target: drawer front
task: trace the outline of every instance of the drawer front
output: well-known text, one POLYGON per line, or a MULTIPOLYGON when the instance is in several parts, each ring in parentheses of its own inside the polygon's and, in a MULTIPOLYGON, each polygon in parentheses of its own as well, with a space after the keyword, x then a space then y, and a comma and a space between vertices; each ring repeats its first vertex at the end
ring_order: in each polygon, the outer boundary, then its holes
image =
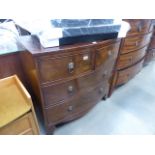
POLYGON ((45 107, 47 107, 51 105, 57 104, 59 102, 64 100, 68 100, 72 97, 77 95, 80 93, 84 93, 91 90, 89 89, 91 89, 95 88, 99 83, 103 83, 103 81, 108 83, 108 81, 110 74, 107 70, 98 70, 94 72, 79 78, 75 80, 73 80, 59 84, 42 88, 42 90, 45 102, 45 107))
POLYGON ((154 35, 151 39, 150 46, 149 44, 149 49, 151 49, 155 48, 155 37, 154 35))
POLYGON ((38 64, 40 75, 40 77, 41 83, 45 83, 49 82, 63 79, 78 75, 88 72, 90 72, 93 68, 93 52, 90 52, 90 50, 86 50, 80 53, 78 51, 76 52, 80 54, 73 55, 69 55, 54 57, 42 57, 38 59, 38 64))
POLYGON ((73 96, 77 94, 78 90, 78 86, 77 85, 76 80, 73 80, 60 84, 55 85, 42 88, 42 90, 45 102, 45 107, 47 107, 63 100, 68 99, 73 96))
POLYGON ((74 115, 75 115, 90 108, 94 105, 107 93, 108 93, 108 86, 102 85, 101 85, 88 93, 80 95, 68 102, 63 103, 58 105, 56 105, 50 108, 46 109, 46 114, 47 120, 49 124, 55 124, 64 122, 70 119, 67 118, 73 117, 71 118, 75 119, 74 115))
POLYGON ((82 78, 77 79, 78 86, 81 90, 85 91, 89 91, 90 89, 94 88, 101 83, 106 83, 110 82, 108 81, 111 75, 111 74, 110 70, 106 69, 108 70, 104 69, 106 70, 102 69, 99 69, 97 70, 88 76, 80 77, 82 78))
POLYGON ((32 133, 33 131, 33 135, 34 134, 32 126, 32 120, 31 122, 32 116, 32 114, 30 113, 28 114, 27 114, 20 118, 12 122, 4 127, 0 129, 0 135, 16 135, 28 133, 32 133))
POLYGON ((129 68, 125 69, 121 71, 118 71, 118 75, 117 79, 116 86, 123 84, 127 82, 131 79, 139 72, 140 72, 141 68, 142 70, 144 59, 137 64, 129 68))
POLYGON ((128 32, 127 36, 140 34, 144 34, 150 32, 151 31, 150 28, 151 24, 151 20, 149 19, 126 19, 125 21, 129 22, 131 27, 130 31, 128 32))
POLYGON ((96 59, 95 66, 98 67, 103 67, 105 64, 110 62, 112 64, 108 65, 113 67, 113 64, 116 62, 114 61, 117 57, 120 44, 120 42, 116 42, 118 43, 111 44, 111 45, 100 48, 97 49, 96 54, 96 59))
POLYGON ((124 39, 124 42, 121 48, 121 53, 128 53, 132 51, 136 50, 145 46, 148 44, 149 44, 152 34, 153 33, 149 33, 149 34, 142 35, 138 35, 133 37, 128 37, 124 39))
POLYGON ((117 66, 117 69, 122 69, 130 66, 134 64, 140 60, 145 56, 147 48, 147 46, 143 48, 136 51, 125 54, 120 55, 119 58, 117 66))

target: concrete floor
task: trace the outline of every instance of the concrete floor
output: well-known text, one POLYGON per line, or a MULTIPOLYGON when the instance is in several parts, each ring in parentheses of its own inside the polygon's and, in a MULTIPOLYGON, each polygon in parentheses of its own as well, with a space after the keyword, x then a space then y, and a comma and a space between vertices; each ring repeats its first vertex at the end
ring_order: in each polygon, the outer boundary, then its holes
MULTIPOLYGON (((123 86, 114 91, 111 97, 105 101, 100 102, 89 112, 84 116, 79 119, 63 125, 57 128, 54 133, 56 135, 93 135, 116 134, 155 134, 155 61, 149 64, 148 66, 144 67, 142 71, 133 79, 123 86)), ((41 134, 46 134, 43 127, 40 123, 41 130, 41 134)))

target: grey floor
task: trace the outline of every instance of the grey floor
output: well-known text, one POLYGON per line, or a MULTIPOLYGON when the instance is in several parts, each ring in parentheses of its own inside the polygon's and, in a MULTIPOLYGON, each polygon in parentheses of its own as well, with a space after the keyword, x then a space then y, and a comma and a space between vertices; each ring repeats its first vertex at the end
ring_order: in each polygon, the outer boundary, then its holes
MULTIPOLYGON (((54 133, 56 135, 93 135, 116 134, 155 134, 155 61, 149 64, 148 66, 144 67, 142 71, 133 79, 123 86, 119 88, 114 92, 110 98, 105 101, 100 102, 89 112, 86 115, 79 119, 66 124, 57 128, 54 133)), ((45 134, 44 128, 40 123, 41 130, 41 134, 45 134)))

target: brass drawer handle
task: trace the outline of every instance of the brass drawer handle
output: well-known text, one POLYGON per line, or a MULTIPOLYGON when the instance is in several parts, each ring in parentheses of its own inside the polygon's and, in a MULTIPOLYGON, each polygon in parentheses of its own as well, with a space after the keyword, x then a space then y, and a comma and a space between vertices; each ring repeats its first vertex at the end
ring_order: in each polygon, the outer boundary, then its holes
POLYGON ((73 93, 74 88, 72 88, 74 87, 70 85, 69 87, 68 85, 68 93, 73 93))
POLYGON ((68 109, 68 111, 72 111, 73 110, 73 106, 69 106, 68 109))
POLYGON ((69 73, 72 73, 74 70, 74 62, 70 62, 68 65, 68 69, 69 73))

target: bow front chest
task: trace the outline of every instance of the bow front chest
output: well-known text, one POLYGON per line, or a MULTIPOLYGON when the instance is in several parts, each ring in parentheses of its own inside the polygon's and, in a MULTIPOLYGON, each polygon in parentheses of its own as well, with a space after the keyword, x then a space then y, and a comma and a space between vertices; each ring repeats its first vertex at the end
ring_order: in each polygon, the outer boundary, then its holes
POLYGON ((64 123, 75 119, 83 115, 87 112, 96 104, 103 98, 107 97, 109 91, 109 87, 112 73, 118 53, 120 44, 120 39, 111 40, 92 43, 85 43, 79 44, 69 45, 58 47, 49 48, 45 49, 41 47, 39 43, 34 41, 31 37, 22 37, 21 42, 26 49, 26 50, 20 54, 24 71, 28 82, 30 87, 29 90, 35 94, 35 99, 40 107, 42 111, 46 128, 48 133, 52 132, 54 128, 57 124, 64 123))

